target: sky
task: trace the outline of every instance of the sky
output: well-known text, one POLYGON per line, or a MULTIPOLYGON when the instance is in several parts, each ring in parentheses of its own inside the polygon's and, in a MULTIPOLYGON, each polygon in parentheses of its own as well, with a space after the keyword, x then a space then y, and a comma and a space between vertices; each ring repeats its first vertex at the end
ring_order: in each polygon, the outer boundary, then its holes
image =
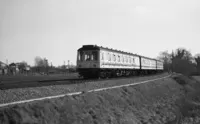
POLYGON ((180 47, 188 49, 193 55, 200 53, 200 0, 0 0, 0 61, 4 62, 8 59, 8 63, 15 62, 25 61, 34 66, 34 58, 38 56, 45 58, 55 66, 61 65, 69 60, 74 64, 76 64, 77 49, 83 46, 81 45, 93 44, 125 51, 153 58, 157 57, 161 51, 167 50, 170 52, 175 49, 180 47))

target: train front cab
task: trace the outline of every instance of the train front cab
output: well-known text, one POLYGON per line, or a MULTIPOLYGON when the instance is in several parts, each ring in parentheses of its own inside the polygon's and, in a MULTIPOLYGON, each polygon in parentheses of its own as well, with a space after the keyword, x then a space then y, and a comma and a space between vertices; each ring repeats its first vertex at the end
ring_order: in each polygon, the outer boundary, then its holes
POLYGON ((100 63, 99 62, 99 50, 97 50, 91 49, 93 50, 87 49, 83 49, 85 50, 78 50, 77 59, 77 71, 79 72, 79 76, 84 78, 88 78, 97 77, 98 75, 100 63))

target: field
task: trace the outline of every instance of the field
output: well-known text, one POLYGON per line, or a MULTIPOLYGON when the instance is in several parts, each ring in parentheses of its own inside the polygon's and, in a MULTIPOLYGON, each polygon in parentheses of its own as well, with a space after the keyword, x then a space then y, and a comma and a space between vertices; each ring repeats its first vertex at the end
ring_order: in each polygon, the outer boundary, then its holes
MULTIPOLYGON (((13 123, 28 124, 70 124, 196 124, 200 122, 200 83, 192 77, 189 78, 185 76, 173 76, 173 77, 144 84, 133 86, 121 88, 114 89, 92 93, 84 93, 80 95, 74 96, 68 96, 61 98, 54 99, 34 102, 16 105, 0 108, 0 123, 5 124, 13 123)), ((130 79, 127 80, 123 79, 120 83, 126 83, 130 82, 130 79)), ((113 84, 117 82, 117 80, 108 81, 113 84)), ((93 83, 87 85, 95 84, 93 83)), ((104 82, 100 82, 103 84, 104 82)))
POLYGON ((78 77, 78 74, 76 73, 68 73, 66 74, 58 74, 42 75, 17 75, 13 76, 5 75, 4 76, 0 75, 0 81, 3 82, 9 83, 13 82, 26 81, 35 81, 44 80, 48 80, 63 79, 74 78, 78 77))

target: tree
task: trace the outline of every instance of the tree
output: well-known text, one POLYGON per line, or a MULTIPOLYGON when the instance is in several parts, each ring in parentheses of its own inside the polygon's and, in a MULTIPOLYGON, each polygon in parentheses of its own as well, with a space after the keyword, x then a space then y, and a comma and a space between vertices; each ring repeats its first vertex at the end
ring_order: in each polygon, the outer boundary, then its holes
POLYGON ((192 65, 192 60, 193 58, 191 53, 189 53, 191 52, 183 48, 178 48, 174 53, 173 51, 171 55, 172 65, 172 70, 175 72, 181 73, 186 75, 190 75, 192 73, 196 71, 196 69, 194 65, 193 63, 192 65))
POLYGON ((27 62, 23 61, 18 63, 18 67, 21 73, 25 72, 26 70, 27 65, 28 66, 27 62))
POLYGON ((36 57, 35 58, 35 66, 40 67, 44 66, 44 62, 42 58, 38 56, 36 57))
POLYGON ((20 69, 24 69, 28 66, 27 62, 23 61, 18 63, 18 68, 20 69))
POLYGON ((164 52, 160 52, 159 56, 157 58, 162 61, 163 61, 164 65, 164 69, 165 71, 169 71, 170 70, 171 62, 171 55, 167 52, 169 51, 162 51, 164 52))
POLYGON ((176 48, 175 54, 173 51, 171 56, 173 61, 173 59, 183 59, 189 61, 193 60, 191 59, 193 58, 191 53, 189 53, 191 52, 187 50, 184 48, 178 48, 177 50, 176 48))
POLYGON ((48 65, 49 67, 48 60, 46 58, 42 59, 42 58, 38 56, 36 57, 35 58, 35 66, 37 67, 37 71, 40 72, 44 72, 48 73, 48 65))
POLYGON ((195 60, 197 65, 197 70, 200 74, 200 54, 196 54, 195 56, 195 60))

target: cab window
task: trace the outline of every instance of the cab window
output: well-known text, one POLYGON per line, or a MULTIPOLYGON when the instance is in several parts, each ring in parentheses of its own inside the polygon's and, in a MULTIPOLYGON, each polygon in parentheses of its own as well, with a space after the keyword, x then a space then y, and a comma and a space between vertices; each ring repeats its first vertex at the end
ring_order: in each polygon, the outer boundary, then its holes
POLYGON ((78 56, 78 60, 85 61, 94 61, 98 60, 98 52, 96 51, 83 51, 79 52, 80 54, 78 56))
POLYGON ((84 55, 83 51, 79 51, 78 54, 78 61, 83 61, 84 59, 84 55))

